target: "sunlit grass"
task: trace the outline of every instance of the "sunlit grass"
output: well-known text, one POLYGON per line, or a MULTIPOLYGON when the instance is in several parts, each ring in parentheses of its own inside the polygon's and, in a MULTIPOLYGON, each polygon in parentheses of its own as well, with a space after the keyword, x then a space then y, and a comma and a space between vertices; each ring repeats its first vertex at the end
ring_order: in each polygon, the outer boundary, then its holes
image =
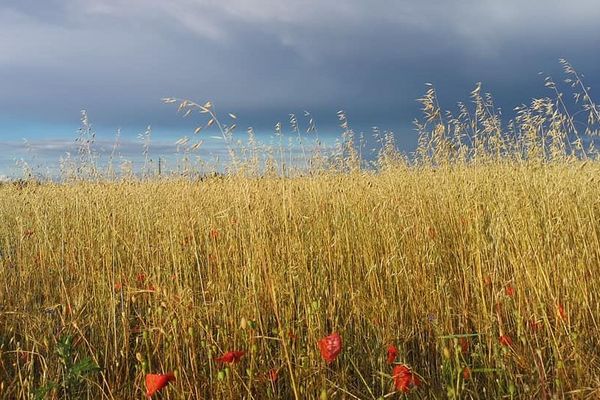
POLYGON ((145 397, 145 374, 175 373, 176 379, 156 395, 166 399, 387 398, 406 396, 414 398, 597 398, 600 394, 600 342, 598 338, 600 267, 600 163, 578 143, 571 147, 570 130, 552 132, 568 120, 546 113, 548 103, 534 103, 520 120, 520 135, 497 136, 493 115, 482 102, 475 125, 465 122, 465 116, 441 118, 434 92, 427 92, 419 153, 409 162, 394 151, 390 137, 384 139, 377 169, 364 168, 351 147, 345 147, 338 160, 303 175, 253 173, 240 167, 230 173, 201 180, 188 178, 71 180, 60 183, 4 184, 0 189, 0 397, 25 400, 47 388, 46 398, 131 399, 145 397), (341 335, 342 351, 323 354, 318 341, 336 331, 341 335), (457 143, 470 126, 472 144, 457 143), (90 372, 74 373, 75 366, 90 372))
POLYGON ((600 169, 595 163, 573 163, 548 166, 491 166, 417 170, 391 170, 377 175, 362 173, 291 179, 253 179, 232 177, 199 182, 123 183, 31 186, 21 189, 6 186, 1 190, 2 284, 2 354, 3 396, 20 398, 58 373, 55 345, 61 334, 72 334, 81 352, 94 358, 103 371, 89 388, 89 398, 140 398, 144 371, 175 371, 178 379, 164 396, 171 398, 293 397, 294 386, 300 398, 313 397, 322 389, 342 397, 346 391, 359 398, 373 398, 392 392, 391 371, 385 360, 387 347, 391 342, 399 348, 398 360, 410 365, 425 381, 419 392, 445 393, 449 385, 459 395, 486 398, 509 394, 512 384, 518 394, 532 396, 592 389, 598 378, 598 265, 600 259, 598 185, 594 183, 600 169), (318 354, 317 340, 335 329, 344 337, 344 349, 338 360, 327 367, 318 354), (212 360, 226 350, 247 350, 241 362, 232 366, 228 378, 217 379, 220 365, 212 360), (274 386, 257 378, 274 368, 280 368, 280 378, 274 386), (471 335, 467 352, 458 352, 456 335, 471 335), (500 335, 511 335, 513 347, 500 346, 500 335), (460 373, 466 366, 472 370, 471 378, 463 383, 460 373), (540 322, 538 331, 531 330, 530 321, 540 322), (565 318, 559 316, 558 306, 564 306, 565 318), (510 284, 515 294, 506 295, 510 284))

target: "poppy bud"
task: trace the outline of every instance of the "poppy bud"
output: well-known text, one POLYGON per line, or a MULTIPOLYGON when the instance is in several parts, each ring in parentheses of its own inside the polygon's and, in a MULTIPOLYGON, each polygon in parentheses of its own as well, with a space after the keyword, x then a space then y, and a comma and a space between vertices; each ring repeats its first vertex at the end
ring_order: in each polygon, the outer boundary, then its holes
POLYGON ((514 297, 515 293, 515 288, 513 286, 509 285, 505 288, 505 292, 508 297, 514 297))
POLYGON ((464 380, 469 380, 471 376, 471 371, 469 367, 465 367, 463 370, 462 375, 464 380))
POLYGON ((276 369, 270 369, 267 375, 268 380, 273 383, 277 381, 278 379, 278 370, 276 369))

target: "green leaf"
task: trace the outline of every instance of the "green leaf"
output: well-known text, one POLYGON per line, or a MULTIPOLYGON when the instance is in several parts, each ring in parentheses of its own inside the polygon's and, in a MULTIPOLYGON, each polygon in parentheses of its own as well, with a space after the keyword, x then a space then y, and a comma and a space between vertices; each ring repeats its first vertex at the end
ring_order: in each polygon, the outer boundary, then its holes
POLYGON ((33 399, 36 400, 44 400, 49 393, 53 390, 58 388, 58 384, 52 382, 36 389, 33 394, 33 399))
POLYGON ((70 375, 78 380, 84 376, 99 372, 101 369, 90 357, 86 357, 81 360, 72 366, 69 372, 70 375))

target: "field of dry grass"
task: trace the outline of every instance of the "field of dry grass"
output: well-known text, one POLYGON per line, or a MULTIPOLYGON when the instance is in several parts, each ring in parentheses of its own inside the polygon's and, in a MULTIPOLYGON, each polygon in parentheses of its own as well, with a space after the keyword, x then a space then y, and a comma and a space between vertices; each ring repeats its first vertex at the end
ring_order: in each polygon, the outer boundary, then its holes
POLYGON ((395 393, 385 349, 392 343, 398 348, 398 361, 411 367, 423 382, 407 395, 417 398, 514 398, 597 397, 600 384, 600 344, 598 339, 600 246, 600 191, 597 162, 568 162, 555 164, 516 163, 430 168, 397 168, 378 173, 329 174, 302 178, 252 178, 231 176, 196 182, 181 180, 162 182, 85 183, 58 185, 5 186, 0 189, 1 296, 0 325, 0 395, 4 398, 25 398, 51 381, 60 384, 50 395, 61 397, 67 368, 57 349, 61 337, 72 336, 72 363, 89 356, 101 370, 84 376, 69 388, 77 398, 143 398, 145 373, 175 371, 177 380, 162 392, 162 398, 377 398, 395 393), (317 340, 336 330, 343 338, 343 351, 336 361, 327 365, 318 353, 317 340), (229 349, 247 352, 240 362, 224 367, 213 359, 229 349), (278 380, 266 379, 271 369, 278 370, 278 380), (502 336, 510 337, 512 344, 503 346, 502 336))
MULTIPOLYGON (((33 181, 0 185, 0 399, 142 399, 148 394, 161 399, 375 399, 388 398, 511 399, 600 398, 600 273, 600 165, 595 145, 599 130, 600 114, 576 72, 564 61, 565 72, 588 124, 580 130, 553 81, 545 81, 556 97, 533 100, 530 106, 518 107, 516 119, 505 127, 489 96, 475 88, 469 105, 459 104, 458 114, 442 113, 432 87, 421 100, 425 118, 416 124, 420 133, 419 148, 411 158, 396 152, 392 134, 380 134, 381 149, 376 164, 363 161, 345 115, 338 113, 344 140, 334 156, 306 159, 311 169, 293 172, 272 156, 259 159, 255 147, 239 153, 230 148, 231 164, 226 173, 200 179, 186 167, 178 176, 100 176, 95 166, 89 130, 82 130, 80 158, 59 183, 33 181)), ((233 127, 220 123, 211 105, 180 101, 179 111, 209 116, 204 128, 218 127, 226 144, 231 142, 233 127)), ((185 155, 189 161, 197 145, 191 143, 185 155)), ((148 162, 148 134, 144 139, 144 155, 148 162)), ((291 121, 293 135, 299 134, 297 121, 291 121)))

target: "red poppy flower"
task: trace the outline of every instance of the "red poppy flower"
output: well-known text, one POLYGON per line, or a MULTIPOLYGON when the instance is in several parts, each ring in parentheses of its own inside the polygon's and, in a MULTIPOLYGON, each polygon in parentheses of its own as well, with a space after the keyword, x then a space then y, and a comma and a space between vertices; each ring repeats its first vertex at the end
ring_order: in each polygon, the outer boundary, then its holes
POLYGON ((392 376, 394 381, 394 385, 397 390, 401 392, 405 393, 409 392, 411 388, 420 386, 421 384, 420 378, 410 370, 410 368, 405 365, 396 365, 393 370, 392 376))
POLYGON ((230 351, 225 353, 220 357, 214 359, 216 361, 224 363, 238 363, 245 354, 245 351, 230 351))
POLYGON ((471 371, 469 367, 465 367, 462 372, 463 379, 465 380, 465 381, 470 379, 471 375, 471 371))
POLYGON ((147 374, 145 380, 147 392, 146 393, 147 396, 150 397, 168 385, 170 381, 174 381, 176 376, 172 373, 168 373, 166 374, 147 374))
POLYGON ((116 291, 120 291, 121 290, 123 286, 122 287, 122 283, 118 282, 115 282, 114 286, 114 290, 116 291))
POLYGON ((210 237, 214 239, 218 238, 219 234, 219 231, 216 229, 212 229, 210 232, 210 237))
POLYGON ((138 283, 143 283, 146 279, 146 275, 142 273, 141 273, 137 275, 136 279, 138 283))
POLYGON ((318 341, 318 345, 322 358, 328 363, 332 363, 337 357, 341 353, 342 347, 342 339, 339 333, 335 332, 330 335, 323 338, 318 341))
POLYGON ((459 341, 459 345, 461 350, 461 353, 464 355, 468 354, 469 349, 470 345, 469 339, 466 337, 460 337, 459 341))
POLYGON ((398 354, 398 349, 393 345, 389 345, 387 349, 387 362, 388 364, 392 364, 396 359, 398 354))
POLYGON ((508 297, 513 297, 515 294, 515 288, 513 286, 509 285, 505 288, 505 292, 508 297))
POLYGON ((499 337, 499 341, 502 346, 510 347, 513 345, 512 338, 508 335, 502 335, 499 337))

